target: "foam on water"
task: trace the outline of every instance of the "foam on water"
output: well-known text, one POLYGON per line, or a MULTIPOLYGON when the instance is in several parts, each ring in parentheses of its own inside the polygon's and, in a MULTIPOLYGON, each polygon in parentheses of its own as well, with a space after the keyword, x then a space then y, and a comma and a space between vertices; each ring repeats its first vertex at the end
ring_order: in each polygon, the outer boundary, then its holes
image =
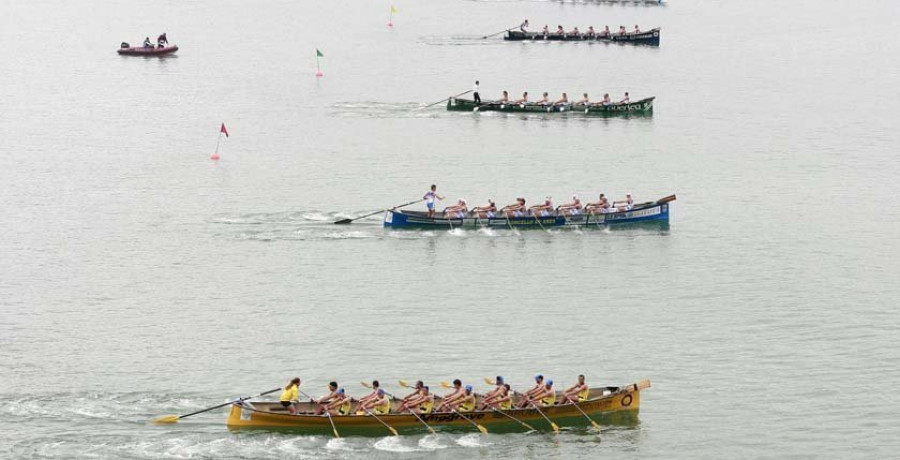
POLYGON ((404 444, 403 438, 399 436, 389 436, 381 439, 374 443, 374 449, 392 452, 414 452, 424 450, 404 444))
POLYGON ((424 436, 418 441, 418 445, 424 449, 433 450, 442 449, 446 448, 450 446, 439 443, 439 436, 433 434, 429 434, 424 436))
POLYGON ((460 437, 455 440, 456 444, 460 446, 467 447, 482 447, 490 445, 486 440, 484 435, 476 433, 471 433, 460 437))

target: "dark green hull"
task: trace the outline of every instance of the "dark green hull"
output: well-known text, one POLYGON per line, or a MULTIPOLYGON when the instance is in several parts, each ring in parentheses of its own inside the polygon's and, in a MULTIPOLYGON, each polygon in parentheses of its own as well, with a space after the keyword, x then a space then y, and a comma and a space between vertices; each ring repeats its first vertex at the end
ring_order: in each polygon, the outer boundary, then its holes
POLYGON ((468 112, 491 111, 514 113, 539 114, 546 113, 570 113, 579 115, 598 116, 637 115, 652 115, 654 96, 632 102, 606 105, 592 104, 587 106, 571 104, 563 105, 545 105, 533 103, 521 104, 486 102, 478 104, 472 99, 450 98, 447 105, 447 111, 464 111, 468 112))

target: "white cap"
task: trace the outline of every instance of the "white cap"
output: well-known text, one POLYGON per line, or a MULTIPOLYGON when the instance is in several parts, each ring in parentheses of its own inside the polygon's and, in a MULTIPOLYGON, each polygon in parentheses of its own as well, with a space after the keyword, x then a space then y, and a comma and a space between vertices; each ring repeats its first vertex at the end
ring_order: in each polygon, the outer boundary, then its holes
POLYGON ((572 198, 577 200, 578 199, 578 195, 576 194, 574 194, 573 193, 572 198))
POLYGON ((458 200, 464 204, 466 204, 466 200, 463 198, 461 198, 458 200))

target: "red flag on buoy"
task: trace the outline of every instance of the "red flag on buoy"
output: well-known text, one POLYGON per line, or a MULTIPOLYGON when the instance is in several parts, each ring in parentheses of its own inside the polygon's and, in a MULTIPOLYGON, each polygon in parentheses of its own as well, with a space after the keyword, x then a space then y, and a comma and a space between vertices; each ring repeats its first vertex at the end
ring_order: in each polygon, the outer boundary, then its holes
POLYGON ((225 138, 229 137, 228 132, 223 122, 221 125, 220 132, 224 134, 227 137, 225 138))

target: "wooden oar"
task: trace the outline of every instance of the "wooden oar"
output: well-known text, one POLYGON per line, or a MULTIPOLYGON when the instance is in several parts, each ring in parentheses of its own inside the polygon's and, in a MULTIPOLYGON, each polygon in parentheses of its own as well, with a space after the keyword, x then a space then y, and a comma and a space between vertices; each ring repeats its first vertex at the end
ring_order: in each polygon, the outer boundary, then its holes
POLYGON ((203 413, 238 402, 242 402, 253 398, 262 396, 279 391, 281 387, 258 394, 260 395, 250 396, 241 398, 191 413, 182 415, 169 415, 160 417, 152 421, 154 423, 175 423, 180 419, 203 413))
POLYGON ((449 100, 469 93, 473 91, 474 90, 470 90, 463 92, 456 95, 452 96, 449 97, 436 102, 425 106, 419 109, 424 109, 442 103, 449 100))
POLYGON ((482 39, 486 39, 490 37, 496 36, 496 35, 507 32, 511 30, 517 26, 513 26, 513 27, 508 28, 498 32, 488 35, 483 36, 482 39))
POLYGON ((394 436, 398 436, 398 432, 392 427, 385 422, 374 414, 368 410, 364 409, 365 412, 380 422, 385 426, 392 432, 394 436))
POLYGON ((558 426, 542 412, 538 406, 532 402, 531 405, 551 426, 553 428, 554 432, 558 434, 560 430, 558 426))
POLYGON ((337 430, 332 417, 329 411, 327 410, 326 409, 325 414, 329 420, 333 429, 333 432, 335 436, 335 438, 340 438, 340 436, 337 430))
MULTIPOLYGON (((386 211, 383 209, 355 218, 349 218, 343 219, 333 223, 341 225, 344 224, 348 224, 354 221, 374 215, 386 211)), ((417 200, 389 208, 389 210, 397 209, 404 207, 424 201, 424 198, 417 200)))
POLYGON ((484 434, 488 434, 488 430, 483 426, 477 423, 465 416, 460 413, 456 410, 452 408, 450 408, 450 412, 451 411, 467 421, 473 425, 480 431, 484 434))
POLYGON ((572 399, 567 396, 564 397, 571 402, 576 409, 589 420, 592 426, 599 431, 602 427, 595 421, 584 411, 579 407, 578 402, 572 399))

